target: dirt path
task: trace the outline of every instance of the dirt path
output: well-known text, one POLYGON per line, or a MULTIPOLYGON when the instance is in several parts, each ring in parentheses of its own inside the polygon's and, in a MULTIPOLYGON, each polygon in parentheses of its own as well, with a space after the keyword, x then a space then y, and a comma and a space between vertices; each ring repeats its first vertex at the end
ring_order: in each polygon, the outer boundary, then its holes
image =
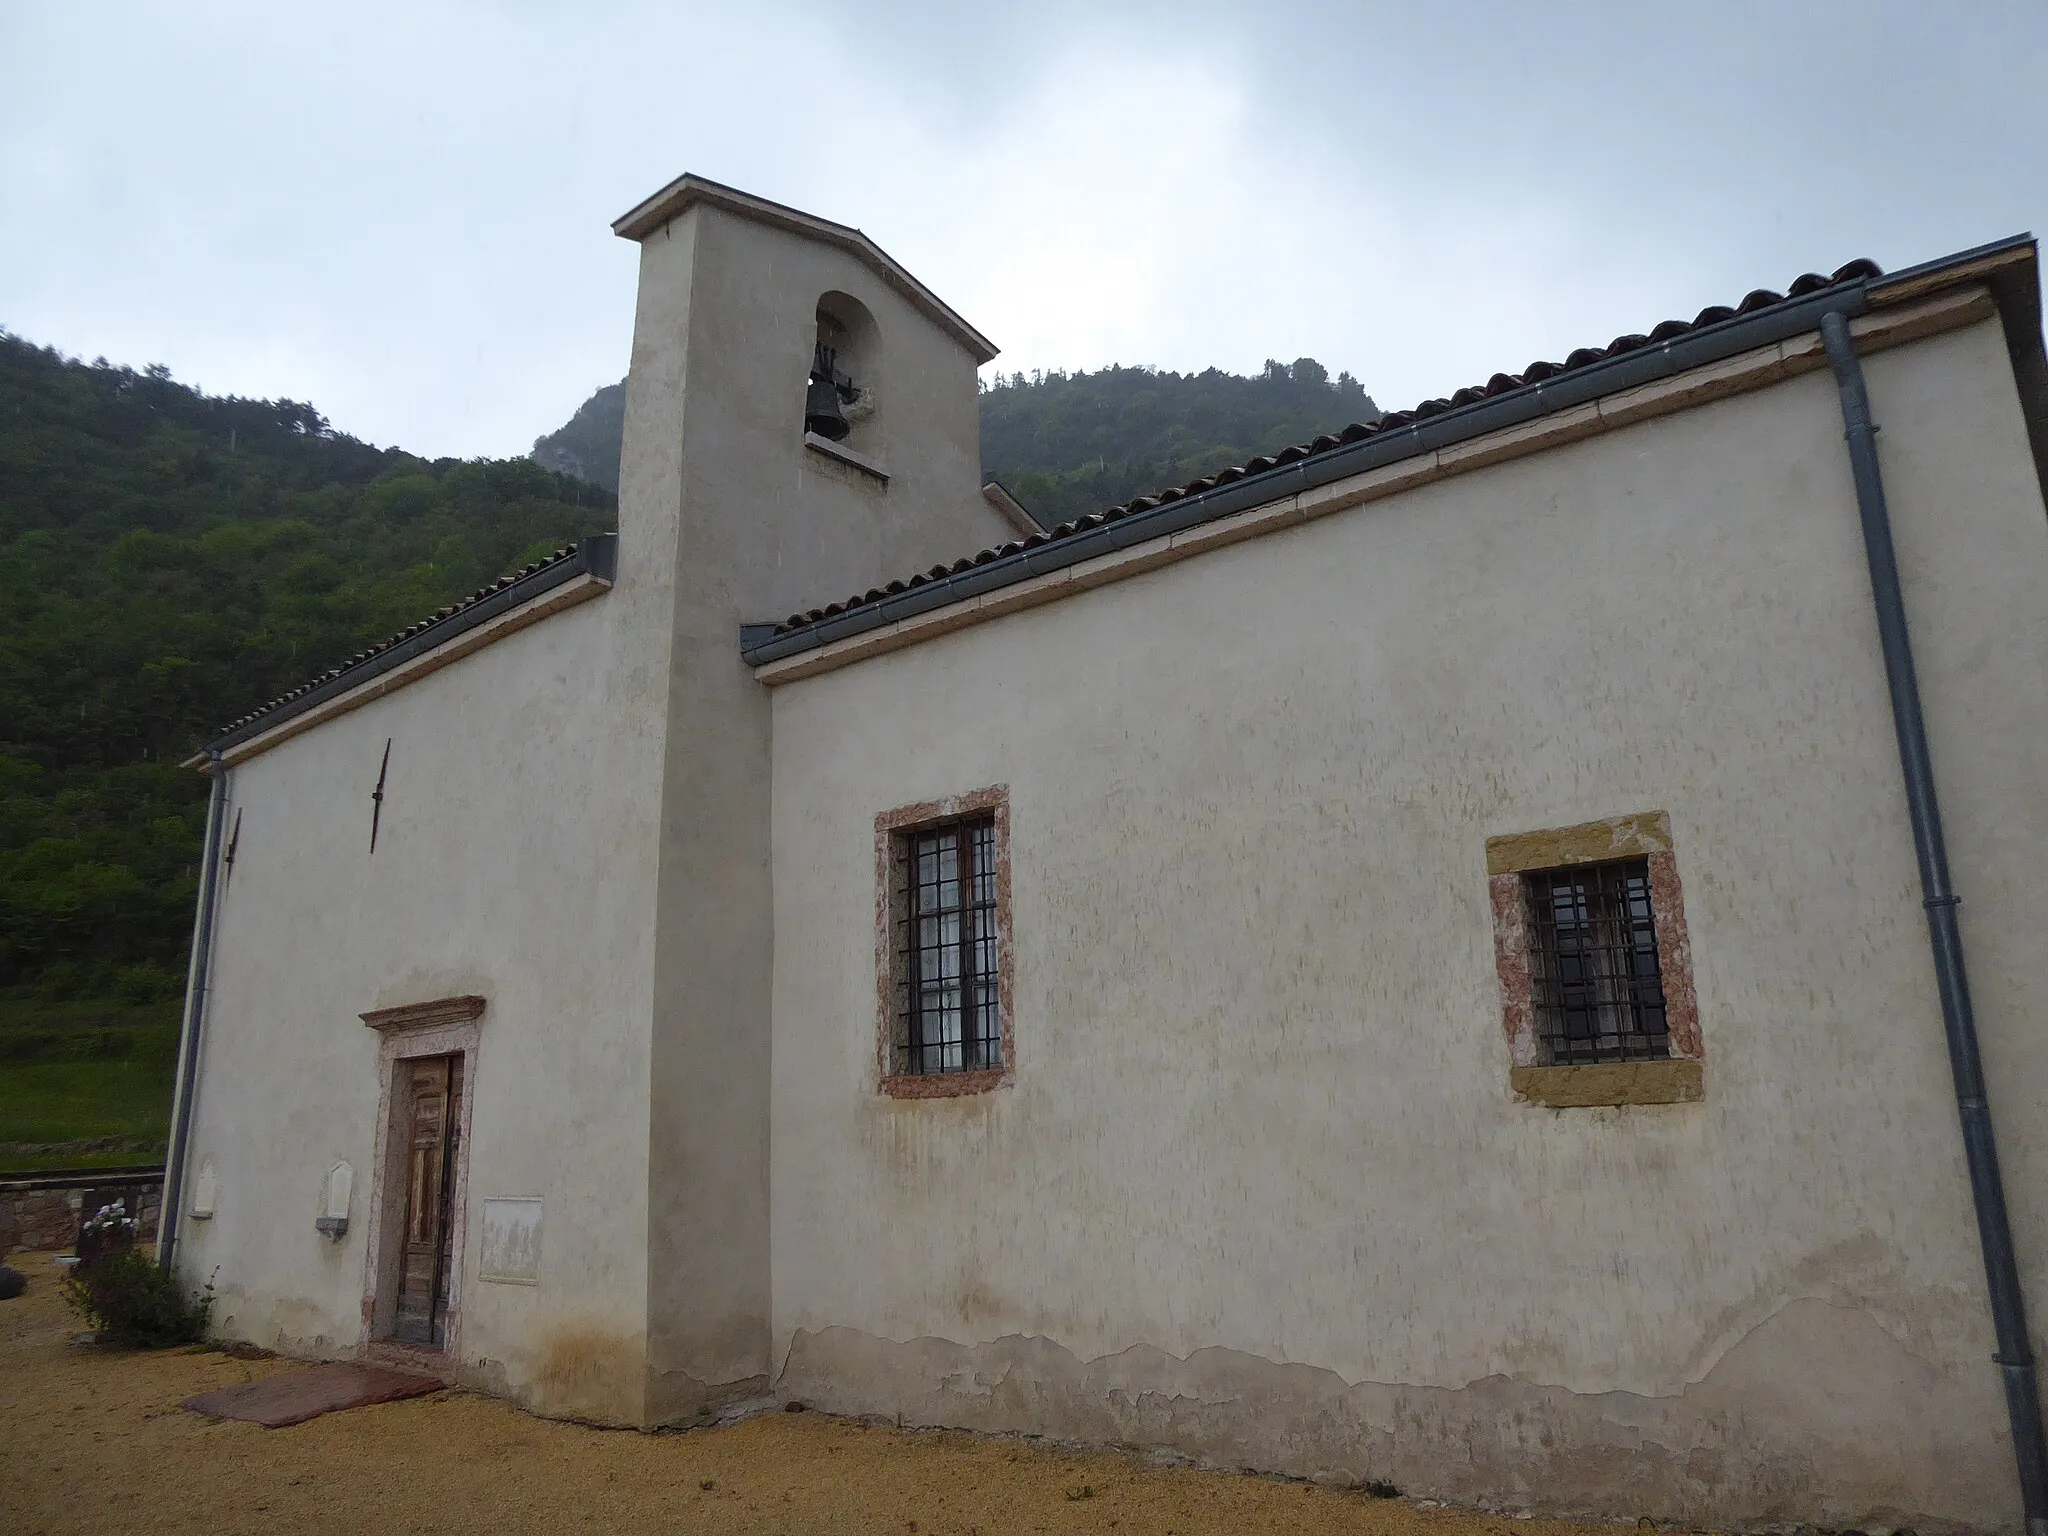
POLYGON ((50 1257, 24 1254, 13 1261, 31 1277, 28 1295, 0 1305, 0 1528, 8 1532, 331 1532, 351 1536, 404 1532, 575 1533, 888 1533, 892 1536, 1107 1532, 1120 1536, 1197 1536, 1226 1532, 1356 1533, 1360 1536, 1608 1536, 1625 1527, 1472 1515, 1280 1480, 1152 1466, 1133 1454, 1065 1450, 949 1432, 901 1432, 813 1414, 776 1413, 724 1427, 655 1436, 537 1420, 497 1400, 457 1392, 335 1414, 284 1431, 203 1419, 176 1408, 183 1397, 290 1367, 284 1362, 238 1360, 205 1350, 113 1355, 69 1343, 79 1326, 62 1303, 50 1257))

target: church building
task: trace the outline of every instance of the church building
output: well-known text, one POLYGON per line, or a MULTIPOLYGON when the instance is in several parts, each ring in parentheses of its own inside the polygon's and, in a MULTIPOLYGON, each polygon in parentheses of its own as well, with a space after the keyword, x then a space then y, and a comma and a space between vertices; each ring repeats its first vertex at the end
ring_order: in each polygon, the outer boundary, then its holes
POLYGON ((215 1281, 219 1331, 298 1357, 394 1360, 556 1415, 629 1426, 687 1425, 766 1405, 1172 1450, 1203 1462, 1507 1506, 1690 1523, 2048 1532, 2048 1488, 2026 1303, 2048 1313, 2048 388, 2035 243, 2023 236, 1887 275, 1863 261, 1581 350, 1050 530, 980 477, 976 372, 996 347, 860 231, 686 176, 613 226, 641 252, 616 531, 530 566, 236 721, 193 761, 213 790, 161 1246, 188 1285, 215 1281))

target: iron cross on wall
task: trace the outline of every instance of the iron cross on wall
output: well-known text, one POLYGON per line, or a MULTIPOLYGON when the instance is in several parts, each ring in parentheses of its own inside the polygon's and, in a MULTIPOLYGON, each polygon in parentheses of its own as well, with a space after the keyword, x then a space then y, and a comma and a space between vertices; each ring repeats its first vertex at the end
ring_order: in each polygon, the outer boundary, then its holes
POLYGON ((374 854, 377 842, 382 804, 385 797, 385 787, 391 748, 391 739, 387 738, 376 784, 371 796, 373 806, 372 827, 370 841, 370 854, 374 854))

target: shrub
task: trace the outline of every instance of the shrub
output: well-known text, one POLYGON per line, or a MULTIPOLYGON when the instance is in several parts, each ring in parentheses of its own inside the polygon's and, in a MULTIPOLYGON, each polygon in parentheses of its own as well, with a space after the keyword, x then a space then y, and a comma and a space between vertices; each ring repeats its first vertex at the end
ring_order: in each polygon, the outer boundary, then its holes
POLYGON ((212 1283, 188 1296, 181 1292, 175 1275, 157 1264, 153 1258, 131 1248, 79 1267, 64 1280, 67 1301, 98 1333, 102 1341, 128 1347, 152 1348, 199 1341, 206 1331, 214 1300, 212 1283))
POLYGON ((81 1227, 75 1248, 80 1270, 93 1268, 114 1254, 132 1249, 140 1223, 125 1213, 125 1199, 103 1207, 81 1227))
POLYGON ((115 974, 114 990, 124 1003, 139 1005, 170 1000, 178 995, 179 979, 154 962, 120 967, 115 974))

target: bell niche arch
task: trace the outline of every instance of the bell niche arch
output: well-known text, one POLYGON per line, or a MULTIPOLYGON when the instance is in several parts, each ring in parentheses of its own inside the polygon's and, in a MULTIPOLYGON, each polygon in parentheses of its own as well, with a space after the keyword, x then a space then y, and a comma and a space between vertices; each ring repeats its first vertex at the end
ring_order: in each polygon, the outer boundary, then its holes
POLYGON ((820 296, 815 311, 815 334, 804 416, 805 431, 868 453, 879 446, 878 334, 872 315, 858 299, 835 289, 820 296))

